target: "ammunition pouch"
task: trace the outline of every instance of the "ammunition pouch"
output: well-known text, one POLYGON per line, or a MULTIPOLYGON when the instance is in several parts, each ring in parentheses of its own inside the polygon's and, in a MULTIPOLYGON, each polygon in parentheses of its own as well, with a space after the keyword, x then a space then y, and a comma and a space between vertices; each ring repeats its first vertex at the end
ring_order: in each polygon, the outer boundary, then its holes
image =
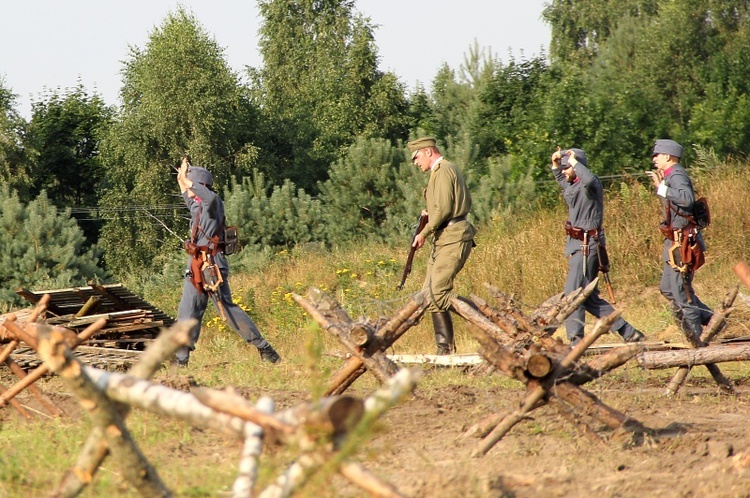
POLYGON ((239 248, 239 243, 238 226, 227 226, 224 231, 223 253, 226 255, 232 255, 238 252, 239 248))
POLYGON ((682 273, 693 272, 701 267, 705 262, 705 256, 703 248, 698 239, 699 230, 692 224, 687 227, 673 230, 669 238, 673 243, 669 249, 669 257, 668 264, 674 269, 682 273))
POLYGON ((674 241, 674 234, 672 229, 670 225, 665 222, 661 222, 659 226, 659 228, 665 238, 674 241))

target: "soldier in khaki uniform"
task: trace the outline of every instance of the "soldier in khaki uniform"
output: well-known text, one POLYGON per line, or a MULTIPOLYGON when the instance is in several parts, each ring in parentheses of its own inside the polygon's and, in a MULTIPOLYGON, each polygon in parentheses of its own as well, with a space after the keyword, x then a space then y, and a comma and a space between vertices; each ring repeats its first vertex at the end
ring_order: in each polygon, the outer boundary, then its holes
POLYGON ((430 171, 430 177, 425 193, 427 209, 422 212, 428 215, 428 222, 424 229, 414 239, 413 246, 420 249, 430 235, 433 239, 433 249, 429 260, 423 289, 428 291, 430 302, 428 309, 432 316, 438 355, 451 354, 455 351, 452 321, 449 310, 455 276, 463 267, 474 245, 475 228, 467 219, 471 206, 471 196, 467 186, 459 170, 450 162, 444 159, 436 146, 436 140, 429 136, 407 143, 414 164, 424 172, 430 171))

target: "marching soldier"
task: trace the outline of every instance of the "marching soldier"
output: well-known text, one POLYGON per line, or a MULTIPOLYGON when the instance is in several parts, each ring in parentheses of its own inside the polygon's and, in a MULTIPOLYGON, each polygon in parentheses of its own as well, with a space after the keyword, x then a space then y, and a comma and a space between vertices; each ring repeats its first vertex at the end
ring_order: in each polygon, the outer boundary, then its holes
MULTIPOLYGON (((583 150, 576 148, 563 151, 559 149, 552 154, 552 172, 560 186, 567 206, 569 219, 566 223, 567 240, 565 250, 569 265, 567 278, 564 290, 566 294, 587 285, 602 271, 606 274, 609 270, 606 252, 606 242, 603 226, 603 188, 599 178, 587 168, 587 156, 583 150)), ((610 303, 600 297, 598 287, 578 309, 565 320, 566 333, 571 345, 577 344, 584 336, 585 312, 587 311, 597 318, 611 314, 614 310, 610 303)), ((626 342, 638 342, 644 340, 644 335, 623 319, 619 317, 612 327, 626 342)))
POLYGON ((665 237, 662 258, 664 262, 660 288, 661 294, 670 301, 673 315, 681 330, 700 339, 702 326, 708 324, 713 312, 695 294, 692 287, 694 268, 680 262, 680 248, 683 237, 694 237, 696 243, 705 251, 705 245, 701 232, 696 229, 692 219, 694 212, 695 196, 692 183, 685 170, 680 163, 684 148, 674 140, 658 139, 655 143, 652 154, 652 161, 656 171, 647 172, 651 178, 657 194, 662 199, 664 219, 661 223, 660 228, 665 237))
POLYGON ((428 216, 427 226, 414 238, 413 246, 420 249, 428 237, 432 236, 433 247, 428 263, 423 289, 428 291, 430 302, 428 309, 432 316, 438 355, 452 354, 455 350, 452 320, 449 309, 455 277, 467 260, 474 245, 475 228, 467 219, 471 206, 471 195, 460 171, 450 162, 444 159, 437 147, 435 138, 426 137, 407 143, 413 163, 424 172, 430 172, 430 178, 425 193, 427 208, 422 212, 428 216))
POLYGON ((190 255, 187 272, 178 309, 177 321, 195 318, 198 322, 190 332, 190 345, 179 350, 176 355, 177 364, 181 366, 187 365, 190 352, 194 349, 200 333, 201 322, 210 297, 229 325, 248 343, 259 349, 261 360, 276 364, 282 360, 277 352, 263 337, 252 319, 238 306, 232 300, 228 281, 229 266, 223 251, 224 208, 222 200, 212 188, 212 174, 204 168, 191 166, 185 157, 178 172, 177 179, 183 198, 191 213, 191 238, 186 248, 190 255), (215 268, 214 274, 204 275, 203 271, 208 263, 215 268))

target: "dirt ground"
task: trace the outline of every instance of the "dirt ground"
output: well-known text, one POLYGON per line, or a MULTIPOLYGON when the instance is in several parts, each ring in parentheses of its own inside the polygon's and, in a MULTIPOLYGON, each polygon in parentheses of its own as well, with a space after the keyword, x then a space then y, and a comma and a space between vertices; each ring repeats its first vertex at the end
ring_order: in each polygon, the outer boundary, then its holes
MULTIPOLYGON (((368 469, 393 484, 407 497, 750 497, 750 468, 741 467, 738 455, 750 449, 750 426, 748 422, 750 380, 736 380, 738 396, 720 396, 709 378, 691 377, 679 397, 669 399, 663 395, 665 377, 646 376, 640 383, 617 379, 586 386, 588 390, 612 407, 642 422, 651 431, 636 442, 626 433, 613 433, 597 427, 606 444, 596 444, 585 438, 550 405, 536 409, 482 458, 469 456, 479 439, 461 437, 466 429, 486 415, 513 408, 523 395, 522 387, 482 389, 460 385, 421 389, 386 414, 374 438, 361 454, 368 469)), ((190 448, 193 455, 217 455, 217 445, 236 444, 211 437, 195 437, 190 448)), ((265 393, 275 399, 279 408, 296 405, 307 398, 307 393, 284 391, 265 393)), ((365 496, 362 492, 338 477, 332 488, 337 496, 365 496)), ((78 409, 74 400, 56 396, 55 400, 70 414, 78 409)), ((187 380, 173 377, 167 383, 187 390, 187 380)), ((370 393, 352 388, 351 394, 363 397, 370 393)), ((283 448, 270 446, 266 451, 278 454, 283 448)), ((234 461, 237 455, 230 451, 225 457, 234 461)))

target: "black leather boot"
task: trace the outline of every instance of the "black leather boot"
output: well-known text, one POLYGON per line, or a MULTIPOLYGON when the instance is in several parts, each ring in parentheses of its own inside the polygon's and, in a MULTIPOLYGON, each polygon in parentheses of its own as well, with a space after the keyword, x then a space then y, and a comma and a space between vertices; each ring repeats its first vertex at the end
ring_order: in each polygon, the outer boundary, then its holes
POLYGON ((281 359, 279 355, 272 346, 269 344, 263 348, 259 348, 260 356, 262 361, 271 363, 275 364, 281 362, 281 359))
POLYGON ((436 343, 437 345, 437 355, 444 355, 453 354, 455 351, 453 327, 450 311, 442 311, 440 312, 433 312, 432 317, 436 343))

